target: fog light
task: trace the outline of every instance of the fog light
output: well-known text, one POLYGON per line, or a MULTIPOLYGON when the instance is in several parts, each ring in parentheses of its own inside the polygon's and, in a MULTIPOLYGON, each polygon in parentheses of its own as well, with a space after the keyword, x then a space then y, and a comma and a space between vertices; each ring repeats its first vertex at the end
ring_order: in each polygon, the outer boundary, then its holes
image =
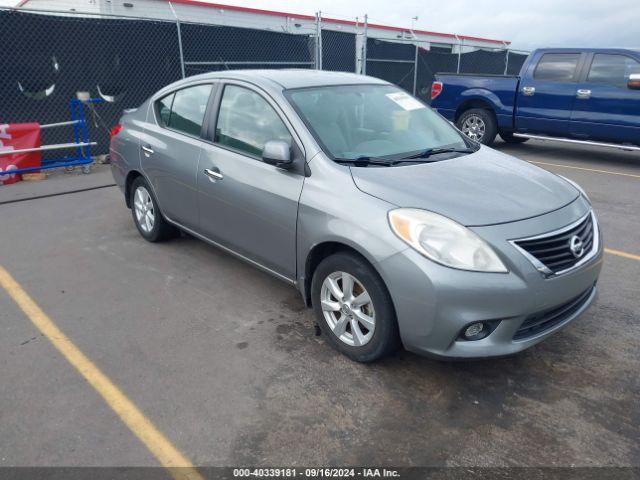
POLYGON ((470 324, 460 330, 457 339, 459 341, 476 341, 484 339, 493 333, 493 331, 497 328, 501 321, 502 320, 484 320, 486 321, 477 322, 470 324))
POLYGON ((469 340, 474 339, 479 336, 484 329, 484 323, 480 322, 472 324, 465 329, 464 333, 464 337, 469 340))

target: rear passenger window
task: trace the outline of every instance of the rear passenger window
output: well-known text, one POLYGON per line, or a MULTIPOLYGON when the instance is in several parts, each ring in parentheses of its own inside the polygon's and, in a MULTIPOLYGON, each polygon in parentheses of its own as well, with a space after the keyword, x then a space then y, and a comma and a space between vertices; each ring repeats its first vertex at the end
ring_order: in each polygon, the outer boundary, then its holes
POLYGON ((542 56, 536 67, 533 75, 535 79, 540 80, 556 81, 560 82, 565 81, 572 81, 574 77, 580 57, 579 53, 549 53, 542 56))
POLYGON ((631 74, 640 74, 640 62, 624 55, 602 54, 595 54, 587 80, 589 82, 605 84, 626 88, 629 78, 631 74))
POLYGON ((191 135, 196 136, 200 135, 207 105, 212 88, 212 85, 200 85, 192 87, 185 88, 162 98, 157 103, 157 107, 161 125, 191 135))

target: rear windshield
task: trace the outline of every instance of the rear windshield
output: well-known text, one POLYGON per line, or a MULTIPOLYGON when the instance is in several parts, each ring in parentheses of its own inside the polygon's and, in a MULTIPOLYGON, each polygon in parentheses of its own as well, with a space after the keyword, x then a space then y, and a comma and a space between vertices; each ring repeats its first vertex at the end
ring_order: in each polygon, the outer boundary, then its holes
POLYGON ((286 92, 288 98, 326 152, 334 159, 354 159, 365 156, 378 157, 402 155, 433 148, 466 148, 467 144, 460 133, 438 114, 417 99, 397 87, 384 85, 348 85, 346 86, 329 86, 290 90, 286 92))

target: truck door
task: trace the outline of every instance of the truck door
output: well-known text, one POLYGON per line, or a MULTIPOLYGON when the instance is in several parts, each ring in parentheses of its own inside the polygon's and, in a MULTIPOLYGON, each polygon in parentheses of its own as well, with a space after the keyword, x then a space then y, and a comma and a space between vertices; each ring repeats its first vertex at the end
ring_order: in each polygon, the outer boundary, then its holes
POLYGON ((619 143, 631 143, 640 144, 640 90, 630 89, 628 85, 630 74, 640 74, 640 61, 624 54, 604 54, 596 53, 590 57, 590 64, 583 80, 579 82, 570 123, 570 134, 575 137, 619 143))
POLYGON ((568 136, 569 132, 569 123, 577 89, 577 80, 582 54, 578 52, 547 53, 543 52, 537 62, 533 61, 523 75, 520 84, 517 99, 516 128, 519 132, 538 133, 559 137, 568 136))

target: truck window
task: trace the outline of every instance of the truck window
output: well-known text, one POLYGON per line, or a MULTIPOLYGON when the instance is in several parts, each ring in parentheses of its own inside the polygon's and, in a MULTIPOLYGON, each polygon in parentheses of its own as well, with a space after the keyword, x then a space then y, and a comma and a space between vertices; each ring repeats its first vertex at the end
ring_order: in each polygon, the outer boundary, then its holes
POLYGON ((572 81, 574 77, 580 56, 580 53, 547 53, 542 56, 535 69, 533 77, 538 80, 557 81, 557 82, 572 81))
POLYGON ((608 54, 596 54, 593 59, 587 79, 588 82, 599 83, 626 88, 630 74, 640 74, 640 62, 624 55, 608 54))

